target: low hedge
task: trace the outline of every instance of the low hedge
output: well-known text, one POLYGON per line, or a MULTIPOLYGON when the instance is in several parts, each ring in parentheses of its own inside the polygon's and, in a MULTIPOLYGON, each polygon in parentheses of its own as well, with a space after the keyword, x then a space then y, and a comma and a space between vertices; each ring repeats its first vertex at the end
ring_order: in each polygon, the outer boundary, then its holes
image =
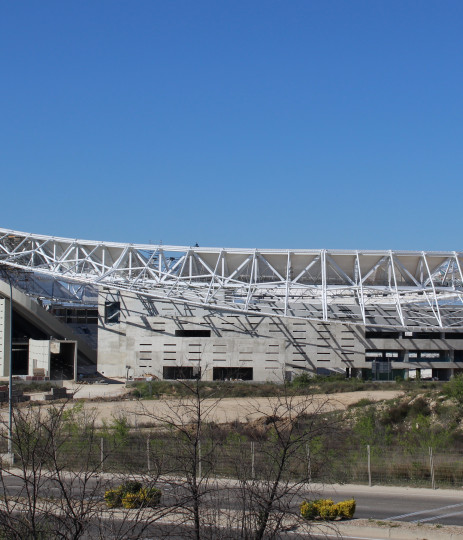
POLYGON ((138 493, 127 493, 122 499, 122 506, 127 509, 146 507, 152 508, 156 506, 160 503, 161 495, 161 490, 153 487, 151 488, 144 488, 140 489, 138 493))
POLYGON ((122 507, 128 509, 144 507, 152 508, 156 506, 160 503, 162 493, 160 489, 153 487, 146 487, 144 488, 140 482, 127 482, 114 489, 107 490, 105 493, 104 498, 108 508, 118 508, 122 507))
POLYGON ((331 499, 319 499, 312 501, 303 501, 300 507, 301 516, 305 519, 310 520, 319 519, 317 520, 331 521, 337 519, 351 519, 354 517, 356 506, 356 501, 352 499, 336 503, 331 499))

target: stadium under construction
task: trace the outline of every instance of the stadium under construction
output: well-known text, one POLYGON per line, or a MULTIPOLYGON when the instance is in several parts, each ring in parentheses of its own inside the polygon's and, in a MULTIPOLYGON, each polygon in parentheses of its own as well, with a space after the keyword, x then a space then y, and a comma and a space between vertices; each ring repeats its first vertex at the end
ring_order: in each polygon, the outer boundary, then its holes
POLYGON ((68 239, 0 229, 0 377, 9 375, 9 352, 12 351, 13 374, 27 377, 74 378, 97 371, 107 377, 155 377, 163 379, 198 378, 209 380, 236 379, 262 381, 289 379, 300 373, 321 374, 336 373, 380 380, 413 377, 447 379, 463 369, 463 252, 416 252, 392 251, 239 249, 130 244, 68 239))

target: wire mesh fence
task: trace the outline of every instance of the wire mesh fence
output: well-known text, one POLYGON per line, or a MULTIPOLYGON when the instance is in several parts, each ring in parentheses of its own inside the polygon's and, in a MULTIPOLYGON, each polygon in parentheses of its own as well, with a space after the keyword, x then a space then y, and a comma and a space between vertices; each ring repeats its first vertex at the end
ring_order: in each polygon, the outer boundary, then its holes
MULTIPOLYGON (((82 443, 80 448, 63 445, 58 452, 58 459, 63 467, 71 469, 94 469, 110 473, 168 475, 184 476, 190 474, 222 478, 268 479, 273 475, 281 457, 279 446, 272 441, 224 441, 202 440, 196 444, 173 437, 134 437, 120 443, 104 437, 97 437, 90 443, 82 443)), ((298 444, 286 455, 282 478, 287 481, 352 483, 376 485, 404 485, 422 487, 454 487, 463 485, 463 451, 454 452, 435 451, 429 447, 410 449, 370 446, 327 448, 312 448, 310 444, 298 444)))

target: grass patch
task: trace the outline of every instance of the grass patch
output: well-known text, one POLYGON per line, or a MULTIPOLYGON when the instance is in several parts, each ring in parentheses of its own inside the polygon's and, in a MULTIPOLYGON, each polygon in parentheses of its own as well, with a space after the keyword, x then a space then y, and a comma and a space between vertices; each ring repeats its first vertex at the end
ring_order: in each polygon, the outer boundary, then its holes
POLYGON ((348 405, 349 410, 350 409, 353 408, 359 408, 364 407, 375 404, 375 401, 371 400, 367 398, 363 398, 358 401, 358 402, 348 405))

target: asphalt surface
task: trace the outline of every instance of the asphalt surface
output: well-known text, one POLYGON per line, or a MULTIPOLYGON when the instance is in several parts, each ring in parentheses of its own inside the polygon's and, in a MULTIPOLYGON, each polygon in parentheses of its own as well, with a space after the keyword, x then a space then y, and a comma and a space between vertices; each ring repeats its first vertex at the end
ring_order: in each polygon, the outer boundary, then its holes
MULTIPOLYGON (((302 498, 331 498, 336 502, 354 497, 357 502, 356 518, 386 521, 403 521, 408 522, 463 526, 463 490, 435 490, 420 488, 405 488, 397 487, 345 485, 329 486, 312 485, 305 493, 299 493, 295 499, 288 503, 295 512, 302 498)), ((89 479, 84 491, 79 482, 73 482, 71 492, 75 498, 101 498, 110 481, 101 477, 89 479)), ((220 509, 240 509, 239 492, 234 481, 230 481, 229 489, 223 489, 214 492, 210 499, 210 504, 219 505, 220 509)), ((179 500, 179 496, 187 500, 188 494, 183 487, 162 486, 164 504, 169 505, 179 500)), ((21 479, 4 474, 3 479, 8 495, 19 495, 24 492, 24 484, 21 479)), ((41 487, 41 496, 60 496, 60 489, 55 482, 47 480, 41 487)), ((0 495, 4 494, 4 488, 0 485, 0 495)), ((111 483, 119 483, 117 478, 111 483)))
POLYGON ((463 526, 463 490, 435 490, 420 488, 383 487, 375 486, 370 488, 366 486, 339 486, 323 488, 318 486, 315 490, 324 497, 329 497, 336 501, 354 497, 357 503, 355 518, 363 519, 370 519, 386 521, 404 521, 408 522, 463 526))

